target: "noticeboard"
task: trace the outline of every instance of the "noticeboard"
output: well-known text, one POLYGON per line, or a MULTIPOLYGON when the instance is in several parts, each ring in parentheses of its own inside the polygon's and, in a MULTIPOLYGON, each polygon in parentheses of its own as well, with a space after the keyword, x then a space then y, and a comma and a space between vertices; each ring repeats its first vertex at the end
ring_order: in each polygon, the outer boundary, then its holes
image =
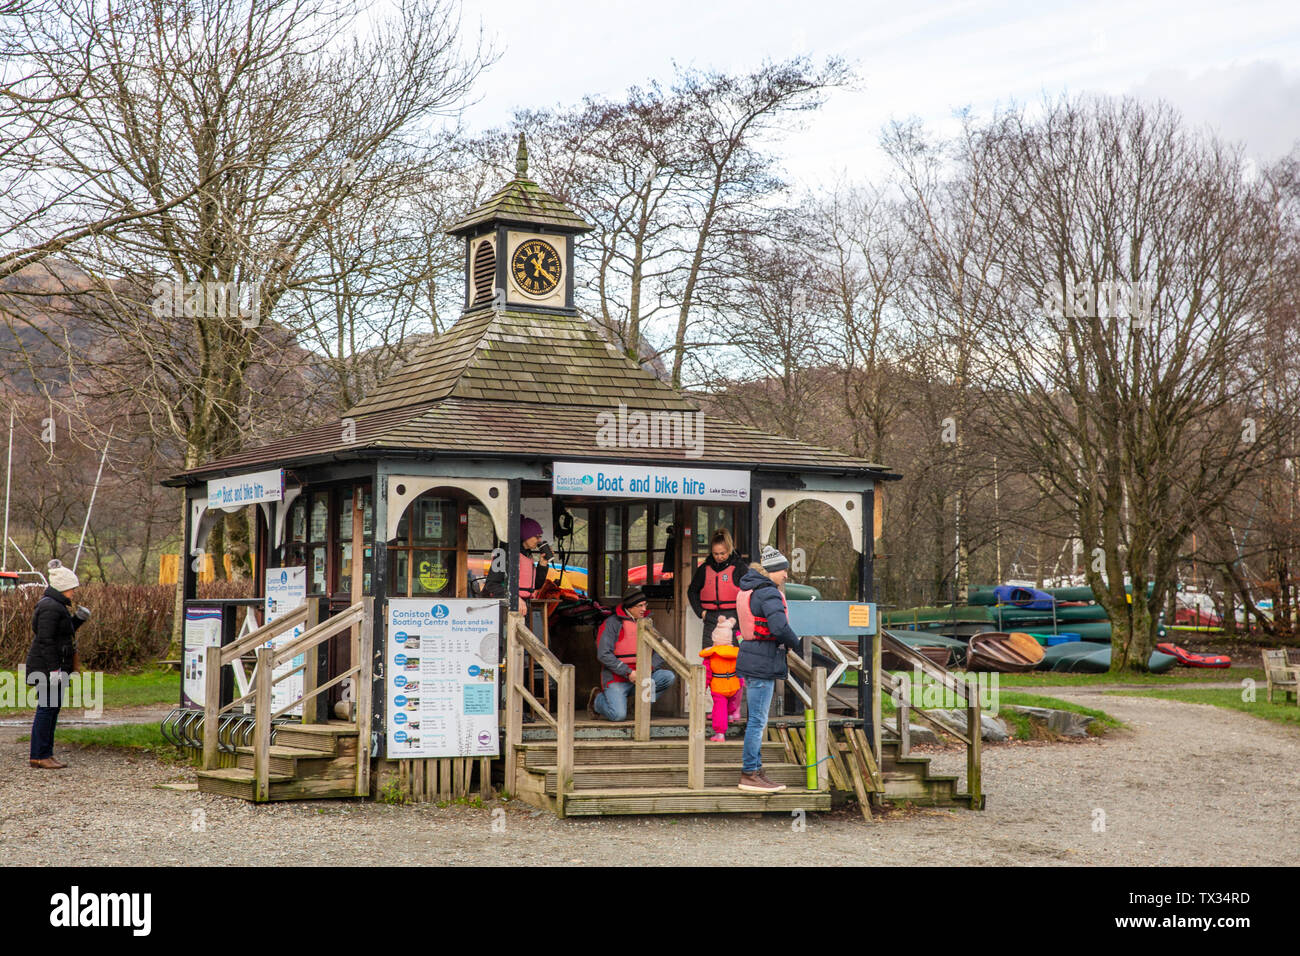
POLYGON ((386 723, 387 753, 390 759, 495 756, 499 753, 497 682, 500 602, 490 600, 429 598, 421 599, 391 599, 387 611, 386 694, 386 723))

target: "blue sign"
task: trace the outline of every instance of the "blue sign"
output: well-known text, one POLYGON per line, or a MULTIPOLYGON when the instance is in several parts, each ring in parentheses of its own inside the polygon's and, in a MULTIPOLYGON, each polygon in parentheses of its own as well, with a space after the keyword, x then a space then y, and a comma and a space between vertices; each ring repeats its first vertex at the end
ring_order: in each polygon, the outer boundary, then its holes
POLYGON ((398 644, 403 644, 407 641, 408 637, 407 632, 399 631, 394 634, 394 639, 398 644))
POLYGON ((478 665, 474 664, 469 666, 468 670, 469 676, 477 676, 480 674, 481 670, 478 665))
POLYGON ((394 661, 397 666, 404 666, 407 661, 406 654, 399 653, 394 657, 394 661))
POLYGON ((478 715, 484 716, 493 714, 494 694, 494 685, 484 683, 475 685, 466 685, 463 689, 464 714, 474 716, 478 715))
POLYGON ((445 619, 450 614, 448 607, 445 605, 439 604, 432 607, 431 614, 434 619, 445 619))
POLYGON ((396 742, 402 743, 406 742, 408 738, 406 732, 403 730, 398 730, 393 735, 396 742))
POLYGON ((405 713, 398 712, 394 716, 394 723, 399 724, 403 724, 407 721, 407 717, 405 713))
POLYGON ((405 706, 407 702, 406 695, 399 694, 394 697, 393 701, 394 705, 401 707, 405 706))
POLYGON ((407 682, 407 678, 402 674, 398 674, 394 679, 395 686, 399 687, 404 687, 407 682))

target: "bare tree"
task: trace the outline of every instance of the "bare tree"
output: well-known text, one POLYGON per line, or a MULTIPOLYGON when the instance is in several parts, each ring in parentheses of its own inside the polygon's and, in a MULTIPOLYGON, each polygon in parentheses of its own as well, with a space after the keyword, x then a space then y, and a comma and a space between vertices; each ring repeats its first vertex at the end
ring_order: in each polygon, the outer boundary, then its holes
MULTIPOLYGON (((1190 136, 1170 109, 1125 101, 1090 100, 1047 104, 1041 119, 1010 113, 965 139, 970 148, 951 176, 974 211, 973 267, 961 271, 979 295, 961 321, 968 376, 980 385, 980 403, 1001 426, 998 445, 1027 472, 1041 471, 1052 492, 1075 504, 1088 581, 1112 620, 1112 667, 1145 669, 1180 549, 1200 514, 1215 507, 1257 468, 1266 446, 1254 437, 1280 424, 1263 391, 1261 321, 1272 296, 1269 282, 1280 236, 1262 189, 1244 178, 1241 157, 1217 142, 1190 136)), ((918 202, 932 192, 914 189, 918 202)))

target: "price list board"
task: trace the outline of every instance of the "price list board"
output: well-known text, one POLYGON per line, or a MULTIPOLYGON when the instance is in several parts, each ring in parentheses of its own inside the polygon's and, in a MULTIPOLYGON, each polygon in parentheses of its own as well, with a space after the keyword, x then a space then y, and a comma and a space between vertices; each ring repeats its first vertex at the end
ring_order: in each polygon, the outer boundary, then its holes
POLYGON ((432 599, 390 599, 387 614, 387 751, 389 758, 497 756, 499 749, 497 683, 500 603, 490 600, 432 599))

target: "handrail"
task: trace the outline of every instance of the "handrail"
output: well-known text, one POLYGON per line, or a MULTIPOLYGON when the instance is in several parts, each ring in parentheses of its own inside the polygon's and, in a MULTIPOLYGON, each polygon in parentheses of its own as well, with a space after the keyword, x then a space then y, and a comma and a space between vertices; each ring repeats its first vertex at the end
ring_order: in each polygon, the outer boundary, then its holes
POLYGON ((556 736, 556 807, 558 815, 563 816, 566 797, 573 788, 575 722, 574 713, 575 670, 573 665, 561 663, 549 648, 529 630, 522 615, 515 611, 509 611, 506 625, 507 654, 505 680, 506 692, 506 734, 505 789, 513 795, 517 790, 518 771, 516 750, 522 743, 523 707, 526 703, 534 713, 554 729, 556 736), (547 675, 557 682, 556 713, 554 718, 524 685, 525 653, 542 666, 547 675))
MULTIPOLYGON (((219 715, 252 697, 253 701, 254 800, 259 803, 269 799, 269 754, 273 723, 285 713, 317 697, 320 693, 353 676, 356 705, 351 722, 357 731, 356 777, 354 791, 359 797, 368 794, 370 777, 369 742, 372 702, 373 597, 365 597, 334 618, 309 626, 301 635, 278 647, 264 646, 268 639, 314 620, 316 610, 309 603, 260 628, 231 646, 207 648, 203 746, 203 768, 215 769, 219 742, 219 715), (314 658, 285 675, 274 676, 275 666, 316 648, 349 628, 352 632, 352 667, 324 684, 315 686, 314 658), (251 692, 220 708, 219 701, 221 667, 239 657, 254 643, 259 644, 256 651, 257 663, 251 692), (271 709, 272 686, 301 669, 305 676, 303 693, 273 713, 271 709)), ((310 723, 305 706, 303 723, 310 723)))
POLYGON ((304 604, 285 615, 265 624, 234 642, 221 648, 220 666, 225 666, 244 654, 257 648, 277 635, 307 622, 309 611, 309 604, 304 604))
MULTIPOLYGON (((885 632, 880 631, 881 644, 925 675, 933 679, 964 701, 967 719, 964 734, 947 721, 918 708, 913 708, 905 698, 897 707, 896 720, 900 741, 900 753, 905 754, 910 742, 909 729, 910 717, 913 712, 931 725, 958 738, 967 747, 967 789, 971 808, 983 807, 981 762, 982 740, 982 720, 978 695, 946 669, 885 632)), ((881 680, 893 692, 898 683, 882 669, 881 680)))
MULTIPOLYGON (((688 746, 687 787, 693 790, 704 789, 705 745, 704 719, 705 715, 705 670, 702 663, 692 663, 657 632, 649 618, 641 618, 637 623, 637 673, 639 680, 652 680, 653 668, 653 654, 658 653, 665 663, 683 680, 687 695, 688 721, 688 746)), ((639 688, 635 693, 633 740, 650 741, 651 703, 639 688)))

